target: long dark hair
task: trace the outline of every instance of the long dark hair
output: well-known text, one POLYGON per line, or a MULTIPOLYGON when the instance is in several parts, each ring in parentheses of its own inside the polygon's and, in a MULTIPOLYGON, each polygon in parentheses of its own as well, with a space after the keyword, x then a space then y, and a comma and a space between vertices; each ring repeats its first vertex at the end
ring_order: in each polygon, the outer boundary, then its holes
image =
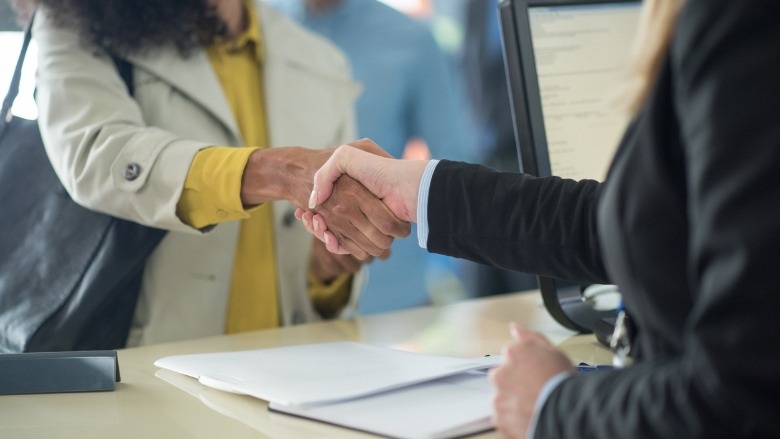
POLYGON ((83 43, 91 48, 104 50, 121 55, 142 52, 148 49, 172 43, 183 55, 187 55, 193 48, 209 44, 226 33, 226 26, 218 16, 215 8, 209 0, 11 0, 12 4, 22 16, 27 15, 39 4, 51 12, 58 25, 75 26, 79 31, 83 43))

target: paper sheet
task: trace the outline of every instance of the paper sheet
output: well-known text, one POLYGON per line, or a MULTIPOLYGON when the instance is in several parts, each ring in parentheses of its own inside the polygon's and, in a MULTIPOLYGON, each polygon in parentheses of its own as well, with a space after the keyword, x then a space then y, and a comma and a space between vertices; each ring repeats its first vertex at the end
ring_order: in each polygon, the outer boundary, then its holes
POLYGON ((197 378, 204 384, 221 390, 253 396, 279 405, 298 406, 308 406, 346 400, 457 374, 462 372, 486 368, 498 364, 500 357, 482 357, 471 359, 416 354, 393 349, 350 342, 334 342, 246 351, 173 356, 162 358, 155 362, 156 366, 197 378))

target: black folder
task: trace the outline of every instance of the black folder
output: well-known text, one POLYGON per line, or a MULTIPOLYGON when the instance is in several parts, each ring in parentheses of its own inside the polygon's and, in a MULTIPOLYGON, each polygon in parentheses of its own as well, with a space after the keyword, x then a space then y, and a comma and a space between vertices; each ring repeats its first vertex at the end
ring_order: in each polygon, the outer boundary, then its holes
POLYGON ((120 380, 120 376, 116 351, 108 350, 104 351, 81 351, 38 353, 0 354, 0 395, 73 392, 112 391, 120 380))

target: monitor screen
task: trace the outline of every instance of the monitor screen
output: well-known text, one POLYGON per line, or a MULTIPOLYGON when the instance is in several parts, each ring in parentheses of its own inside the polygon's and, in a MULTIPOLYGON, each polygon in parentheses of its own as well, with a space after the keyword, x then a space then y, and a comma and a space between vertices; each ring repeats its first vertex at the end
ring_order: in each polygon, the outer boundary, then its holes
POLYGON ((585 178, 603 180, 616 147, 628 122, 626 114, 615 106, 617 86, 623 81, 638 21, 640 5, 636 3, 597 4, 554 6, 532 6, 527 10, 530 28, 548 155, 550 174, 579 180, 585 178))
POLYGON ((580 180, 584 178, 603 180, 613 154, 628 121, 625 113, 615 104, 619 89, 623 85, 641 9, 641 2, 636 0, 503 0, 500 6, 503 42, 512 106, 522 170, 527 173, 543 176, 553 175, 580 180))

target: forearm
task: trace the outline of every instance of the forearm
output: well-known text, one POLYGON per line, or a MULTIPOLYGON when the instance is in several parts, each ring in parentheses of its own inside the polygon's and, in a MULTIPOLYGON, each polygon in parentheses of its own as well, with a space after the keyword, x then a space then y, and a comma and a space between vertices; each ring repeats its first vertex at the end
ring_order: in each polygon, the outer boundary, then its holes
POLYGON ((323 164, 332 153, 333 149, 313 150, 297 147, 280 147, 254 151, 250 156, 243 174, 241 188, 241 200, 245 206, 251 206, 277 200, 287 200, 297 207, 301 208, 306 207, 313 185, 314 172, 323 164))
POLYGON ((515 173, 502 173, 485 167, 442 160, 437 166, 431 182, 428 207, 429 233, 427 247, 429 251, 458 257, 502 268, 580 281, 609 284, 602 259, 596 224, 596 213, 600 184, 594 181, 577 182, 555 178, 537 178, 515 173))

